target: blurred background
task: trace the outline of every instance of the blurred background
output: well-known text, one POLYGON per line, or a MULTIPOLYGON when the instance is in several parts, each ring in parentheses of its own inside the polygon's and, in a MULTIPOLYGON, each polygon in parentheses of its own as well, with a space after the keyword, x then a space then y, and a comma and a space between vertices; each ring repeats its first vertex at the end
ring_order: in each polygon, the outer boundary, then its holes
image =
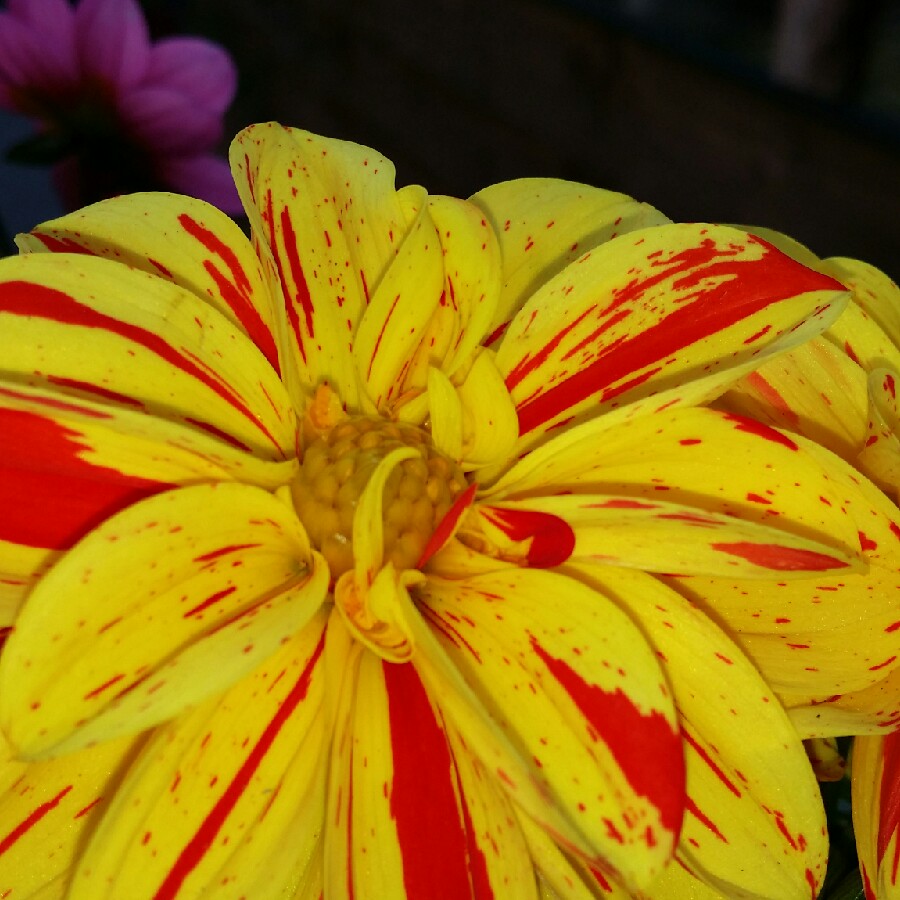
MULTIPOLYGON (((489 183, 519 176, 559 176, 621 191, 653 204, 674 219, 762 225, 787 232, 821 255, 847 255, 867 259, 900 280, 900 0, 762 0, 740 4, 718 0, 259 0, 144 0, 153 35, 192 33, 219 41, 234 56, 240 75, 238 94, 226 120, 228 134, 251 122, 271 119, 374 146, 396 162, 399 184, 421 182, 431 191, 465 196, 489 183)), ((0 211, 9 228, 22 229, 56 213, 45 173, 6 164, 0 174, 0 211)), ((3 140, 28 125, 6 116, 3 140)))

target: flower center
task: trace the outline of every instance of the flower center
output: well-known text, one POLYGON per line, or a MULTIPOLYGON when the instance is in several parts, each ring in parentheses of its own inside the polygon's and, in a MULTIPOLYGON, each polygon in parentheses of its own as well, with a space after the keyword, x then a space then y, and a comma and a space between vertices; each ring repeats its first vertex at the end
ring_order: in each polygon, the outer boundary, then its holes
POLYGON ((398 463, 388 475, 383 494, 383 562, 390 562, 399 570, 415 567, 436 527, 467 483, 461 468, 436 450, 428 433, 421 428, 370 416, 359 416, 342 420, 329 431, 309 444, 303 456, 299 474, 292 485, 293 503, 313 545, 318 548, 328 563, 333 581, 354 566, 353 523, 358 501, 376 466, 389 453, 401 447, 413 448, 418 455, 398 463))

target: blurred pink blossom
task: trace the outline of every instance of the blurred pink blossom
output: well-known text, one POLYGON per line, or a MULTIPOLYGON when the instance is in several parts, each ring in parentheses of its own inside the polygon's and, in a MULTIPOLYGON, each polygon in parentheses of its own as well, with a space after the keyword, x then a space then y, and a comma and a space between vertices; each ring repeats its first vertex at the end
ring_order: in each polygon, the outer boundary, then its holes
POLYGON ((0 16, 0 105, 40 122, 41 136, 32 146, 57 163, 56 178, 66 204, 75 207, 105 197, 137 190, 168 188, 207 200, 229 213, 240 213, 241 205, 226 161, 212 152, 222 135, 224 113, 235 94, 237 75, 233 61, 222 47, 200 38, 173 37, 151 42, 145 17, 136 0, 81 0, 74 5, 65 0, 10 0, 0 16))

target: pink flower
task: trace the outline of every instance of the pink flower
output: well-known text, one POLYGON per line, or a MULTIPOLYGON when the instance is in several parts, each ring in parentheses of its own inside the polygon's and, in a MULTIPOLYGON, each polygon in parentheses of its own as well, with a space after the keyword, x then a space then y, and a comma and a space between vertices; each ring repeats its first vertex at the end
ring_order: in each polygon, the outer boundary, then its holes
POLYGON ((43 145, 60 164, 56 174, 65 202, 74 207, 105 197, 136 190, 165 187, 204 199, 231 213, 242 209, 226 161, 210 152, 222 136, 222 119, 236 89, 236 69, 226 50, 206 40, 179 36, 151 43, 145 18, 136 0, 81 0, 73 6, 66 0, 10 0, 0 16, 0 105, 40 121, 43 145))

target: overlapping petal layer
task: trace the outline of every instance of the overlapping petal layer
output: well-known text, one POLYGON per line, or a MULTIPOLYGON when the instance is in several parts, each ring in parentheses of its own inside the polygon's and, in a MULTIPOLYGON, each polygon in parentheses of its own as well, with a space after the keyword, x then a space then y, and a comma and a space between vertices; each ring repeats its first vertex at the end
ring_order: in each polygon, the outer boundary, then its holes
POLYGON ((301 525, 284 503, 256 487, 220 483, 167 492, 129 507, 90 533, 41 580, 21 613, 0 661, 0 723, 16 749, 29 757, 65 752, 156 724, 236 682, 314 615, 327 595, 328 566, 309 545, 301 525))
MULTIPOLYGON (((663 864, 679 831, 683 799, 679 777, 682 751, 672 715, 670 694, 641 635, 618 610, 578 582, 549 573, 514 569, 455 581, 433 578, 417 588, 420 609, 445 650, 492 719, 511 737, 519 758, 511 761, 518 771, 500 773, 503 785, 546 825, 546 813, 518 796, 521 775, 538 784, 564 818, 567 843, 590 859, 603 858, 618 869, 629 884, 639 884, 663 864), (566 616, 561 622, 553 597, 565 598, 566 616), (566 758, 565 768, 554 762, 566 758)), ((473 709, 466 719, 455 717, 461 736, 478 751, 473 709)), ((421 665, 426 679, 442 680, 425 651, 421 665)), ((437 696, 455 692, 454 684, 443 683, 437 696)))
POLYGON ((325 739, 323 656, 325 615, 323 611, 259 667, 222 696, 206 702, 154 732, 135 761, 80 860, 69 894, 72 900, 129 897, 135 900, 207 895, 269 897, 288 897, 314 867, 324 820, 325 739))

